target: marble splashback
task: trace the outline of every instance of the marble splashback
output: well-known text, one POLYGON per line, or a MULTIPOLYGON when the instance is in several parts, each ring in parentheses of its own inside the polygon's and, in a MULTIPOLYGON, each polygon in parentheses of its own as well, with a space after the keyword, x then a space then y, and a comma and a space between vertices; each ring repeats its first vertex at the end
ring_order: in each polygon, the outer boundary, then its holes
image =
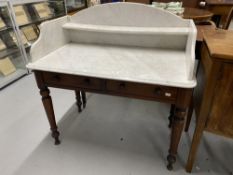
POLYGON ((172 49, 185 50, 187 42, 187 39, 188 35, 182 35, 172 34, 168 35, 159 33, 157 34, 142 34, 120 33, 112 33, 93 31, 73 30, 69 30, 69 37, 72 42, 77 43, 101 44, 109 45, 107 44, 125 46, 148 47, 155 48, 168 49, 172 49))
POLYGON ((186 68, 188 76, 188 77, 190 80, 195 78, 194 68, 195 66, 195 48, 196 44, 197 30, 193 21, 191 21, 190 24, 190 30, 187 41, 186 48, 186 68))
POLYGON ((67 16, 59 18, 53 20, 42 23, 40 27, 40 33, 39 37, 35 43, 34 42, 31 48, 30 53, 32 59, 31 61, 33 62, 43 57, 61 47, 68 43, 70 41, 67 31, 63 30, 62 26, 69 21, 69 17, 67 16))
POLYGON ((71 17, 71 21, 75 23, 88 24, 102 25, 117 26, 121 26, 154 27, 189 27, 189 20, 182 19, 182 18, 164 10, 137 3, 107 3, 109 4, 97 5, 81 11, 77 13, 71 17))

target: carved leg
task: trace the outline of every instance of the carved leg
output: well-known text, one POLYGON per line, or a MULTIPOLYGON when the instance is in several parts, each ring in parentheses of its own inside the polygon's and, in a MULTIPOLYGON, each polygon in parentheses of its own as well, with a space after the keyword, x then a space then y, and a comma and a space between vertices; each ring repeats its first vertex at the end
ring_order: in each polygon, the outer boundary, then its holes
POLYGON ((187 120, 186 121, 185 128, 185 132, 188 132, 191 120, 193 112, 193 106, 194 108, 193 104, 193 100, 192 98, 190 106, 188 110, 187 120))
POLYGON ((171 139, 170 145, 169 154, 167 157, 168 163, 167 168, 168 170, 172 170, 173 169, 173 165, 176 161, 176 156, 178 147, 182 132, 184 124, 186 112, 186 109, 184 108, 177 107, 175 108, 175 112, 174 114, 172 126, 171 139))
POLYGON ((44 106, 50 126, 52 132, 52 136, 55 140, 55 145, 61 144, 60 143, 59 136, 59 132, 58 132, 55 118, 52 102, 51 96, 49 95, 50 93, 49 89, 45 86, 42 88, 40 88, 40 93, 42 97, 42 101, 44 106))
POLYGON ((169 119, 169 123, 168 127, 171 128, 174 115, 175 110, 175 106, 176 105, 172 104, 170 110, 170 114, 168 118, 169 119))
POLYGON ((78 107, 78 111, 81 112, 82 110, 82 104, 81 99, 81 95, 79 90, 77 90, 75 91, 76 99, 76 103, 78 107))
POLYGON ((81 91, 82 99, 83 104, 83 108, 87 107, 86 106, 86 102, 87 102, 86 98, 86 94, 85 91, 81 91))

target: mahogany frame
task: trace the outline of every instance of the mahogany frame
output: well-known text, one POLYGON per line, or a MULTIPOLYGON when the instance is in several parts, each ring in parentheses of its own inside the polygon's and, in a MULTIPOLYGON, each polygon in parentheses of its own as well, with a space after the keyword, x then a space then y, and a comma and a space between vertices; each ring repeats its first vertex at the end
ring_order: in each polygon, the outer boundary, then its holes
MULTIPOLYGON (((80 91, 87 92, 92 92, 96 93, 114 95, 118 96, 135 98, 163 102, 172 104, 173 108, 172 108, 170 116, 171 126, 171 133, 170 144, 167 159, 168 163, 167 167, 169 171, 173 169, 173 165, 176 161, 176 157, 179 144, 185 121, 187 108, 188 108, 191 100, 193 88, 185 88, 156 85, 140 83, 135 83, 126 81, 98 78, 75 75, 42 71, 34 71, 36 81, 42 97, 42 101, 46 112, 52 134, 52 136, 55 140, 55 145, 60 144, 58 128, 56 122, 52 101, 48 87, 51 87, 74 90, 80 97, 80 91)), ((78 97, 77 102, 80 106, 80 98, 78 97)))

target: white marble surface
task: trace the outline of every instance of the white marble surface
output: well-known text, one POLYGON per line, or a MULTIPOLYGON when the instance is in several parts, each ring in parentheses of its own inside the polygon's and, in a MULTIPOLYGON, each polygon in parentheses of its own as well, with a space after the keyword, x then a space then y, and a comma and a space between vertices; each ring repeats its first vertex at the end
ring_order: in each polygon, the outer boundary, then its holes
POLYGON ((93 32, 81 30, 69 30, 69 37, 72 42, 78 43, 99 44, 105 44, 125 46, 149 47, 152 48, 172 49, 183 50, 185 53, 185 50, 187 42, 188 35, 165 34, 159 34, 161 33, 153 34, 146 34, 124 33, 120 33, 116 32, 114 33, 93 31, 93 32))
POLYGON ((195 48, 196 44, 197 30, 193 21, 191 22, 190 23, 190 32, 188 36, 186 47, 186 68, 188 75, 189 79, 192 80, 190 79, 195 79, 195 75, 196 77, 194 66, 195 68, 195 48))
POLYGON ((106 78, 119 80, 123 80, 153 84, 170 85, 170 86, 185 87, 189 88, 195 86, 196 84, 195 80, 191 81, 187 79, 186 64, 186 57, 184 51, 153 49, 148 48, 126 47, 115 46, 99 45, 93 45, 70 43, 39 60, 34 63, 30 63, 27 67, 31 69, 40 70, 63 73, 81 75, 103 78, 106 78))
POLYGON ((70 22, 63 25, 63 28, 69 31, 69 37, 72 42, 81 43, 86 43, 93 44, 91 43, 102 44, 106 44, 126 46, 151 47, 158 48, 167 48, 174 49, 185 50, 187 42, 188 35, 191 29, 187 27, 149 27, 115 26, 97 25, 83 24, 70 22))
POLYGON ((145 27, 189 27, 190 20, 187 20, 180 17, 164 10, 137 3, 106 3, 108 4, 97 5, 81 11, 77 13, 71 17, 71 22, 83 24, 104 25, 114 26, 145 27))
POLYGON ((46 23, 41 26, 41 33, 37 42, 33 44, 31 51, 32 63, 27 66, 32 69, 83 75, 105 78, 116 79, 148 83, 191 88, 197 84, 194 75, 194 70, 196 30, 192 20, 185 20, 166 11, 150 7, 145 5, 132 3, 112 3, 100 5, 81 11, 73 16, 60 18, 46 23))
POLYGON ((65 16, 65 17, 58 18, 50 21, 47 21, 41 24, 40 29, 40 35, 36 42, 32 45, 30 52, 32 60, 30 61, 34 62, 39 59, 43 57, 61 47, 69 42, 69 38, 67 34, 67 32, 62 29, 62 25, 63 25, 68 22, 69 18, 70 17, 65 16))

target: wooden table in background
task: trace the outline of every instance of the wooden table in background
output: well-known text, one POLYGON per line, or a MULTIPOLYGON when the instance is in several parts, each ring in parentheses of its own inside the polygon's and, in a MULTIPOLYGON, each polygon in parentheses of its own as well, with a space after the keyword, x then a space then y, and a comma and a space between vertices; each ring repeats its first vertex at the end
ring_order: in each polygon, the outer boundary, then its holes
POLYGON ((201 58, 201 48, 203 43, 204 33, 205 32, 209 32, 210 30, 210 32, 216 29, 216 27, 214 23, 210 21, 207 22, 199 24, 196 24, 197 31, 196 46, 195 52, 196 54, 196 59, 200 60, 201 58))
POLYGON ((207 9, 213 13, 217 17, 216 19, 216 23, 217 27, 218 27, 226 29, 230 26, 229 25, 230 20, 228 20, 228 19, 233 7, 233 0, 205 0, 206 2, 206 9, 207 9))
MULTIPOLYGON (((233 31, 219 30, 212 30, 204 33, 204 44, 201 52, 202 56, 200 65, 197 71, 197 86, 194 92, 194 108, 196 112, 197 121, 193 138, 186 169, 189 172, 191 172, 195 158, 196 152, 202 136, 204 130, 208 131, 212 133, 221 135, 233 138, 233 110, 232 106, 233 100, 233 45, 233 31)), ((189 111, 188 119, 190 119, 192 115, 192 107, 189 111)))
POLYGON ((205 24, 207 25, 199 24, 201 25, 196 25, 197 31, 197 37, 196 41, 199 42, 203 42, 204 35, 203 37, 203 35, 205 31, 215 30, 216 29, 215 25, 209 24, 205 24))
POLYGON ((211 19, 213 15, 213 13, 207 10, 203 9, 196 8, 192 8, 186 7, 183 14, 182 15, 183 18, 186 19, 193 19, 195 23, 200 22, 211 20, 211 19))

